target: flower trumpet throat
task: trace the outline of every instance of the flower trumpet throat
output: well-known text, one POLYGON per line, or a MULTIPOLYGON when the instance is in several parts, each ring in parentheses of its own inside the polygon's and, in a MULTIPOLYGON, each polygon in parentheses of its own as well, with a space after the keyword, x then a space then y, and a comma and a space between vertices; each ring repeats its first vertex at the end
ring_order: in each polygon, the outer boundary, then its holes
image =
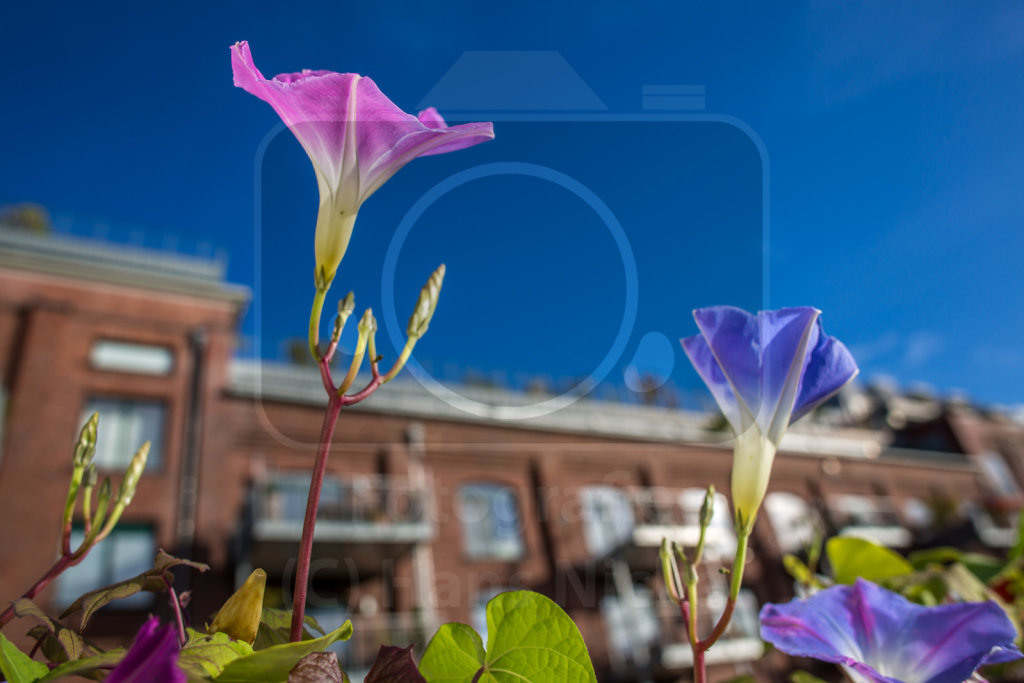
POLYGON ((737 525, 748 531, 752 528, 756 515, 765 496, 777 447, 755 427, 751 427, 736 437, 734 443, 734 453, 731 480, 732 501, 737 525))
POLYGON ((224 604, 218 612, 208 629, 209 633, 224 632, 234 639, 254 644, 261 618, 266 581, 266 572, 261 569, 255 569, 246 581, 224 604))

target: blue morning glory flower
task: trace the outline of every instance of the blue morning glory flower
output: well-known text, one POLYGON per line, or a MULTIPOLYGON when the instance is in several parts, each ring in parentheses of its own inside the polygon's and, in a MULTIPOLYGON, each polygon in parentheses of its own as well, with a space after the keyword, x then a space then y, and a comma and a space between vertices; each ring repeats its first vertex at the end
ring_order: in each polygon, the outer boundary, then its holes
POLYGON ((807 307, 763 311, 753 315, 735 307, 719 306, 693 311, 700 334, 680 340, 684 349, 736 434, 732 479, 732 497, 738 525, 749 531, 765 494, 774 455, 789 424, 821 404, 855 376, 858 370, 852 356, 842 343, 824 333, 819 319, 820 311, 807 307))
POLYGON ((782 605, 766 604, 760 614, 762 638, 788 654, 809 657, 842 665, 854 680, 887 683, 964 683, 981 665, 1010 661, 1024 656, 1014 644, 1016 630, 1002 609, 994 601, 923 607, 863 579, 858 579, 855 585, 836 585, 807 598, 782 605))
POLYGON ((175 627, 171 623, 161 627, 158 617, 153 616, 140 629, 130 649, 120 663, 114 668, 106 679, 106 683, 186 683, 186 677, 184 673, 177 665, 180 648, 175 627))

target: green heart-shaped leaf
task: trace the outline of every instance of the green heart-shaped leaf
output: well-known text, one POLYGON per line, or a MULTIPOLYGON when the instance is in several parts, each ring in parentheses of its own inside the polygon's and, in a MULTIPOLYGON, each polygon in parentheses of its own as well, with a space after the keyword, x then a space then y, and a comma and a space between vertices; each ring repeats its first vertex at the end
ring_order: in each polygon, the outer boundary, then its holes
POLYGON ((542 595, 527 590, 499 594, 487 604, 488 641, 486 651, 479 635, 466 624, 447 624, 441 627, 428 646, 420 665, 420 673, 431 683, 454 682, 467 683, 596 683, 596 677, 586 646, 578 629, 569 616, 554 602, 542 595))
POLYGON ((853 584, 858 577, 875 582, 911 573, 914 567, 904 558, 891 550, 866 540, 853 537, 834 537, 826 543, 826 552, 836 583, 853 584))

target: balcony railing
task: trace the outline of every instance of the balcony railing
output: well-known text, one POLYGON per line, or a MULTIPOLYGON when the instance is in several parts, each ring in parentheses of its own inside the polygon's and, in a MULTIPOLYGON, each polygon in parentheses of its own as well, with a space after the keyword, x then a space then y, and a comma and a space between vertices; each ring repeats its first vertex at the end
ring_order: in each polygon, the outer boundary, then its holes
MULTIPOLYGON (((627 670, 634 666, 650 666, 666 670, 679 670, 692 666, 693 660, 685 623, 677 606, 663 600, 652 601, 644 596, 631 604, 620 599, 605 601, 604 610, 608 636, 610 661, 614 669, 627 670)), ((752 593, 743 590, 738 597, 736 608, 729 626, 721 638, 706 652, 706 663, 734 663, 759 659, 763 652, 763 645, 759 636, 758 605, 752 593)), ((697 628, 699 635, 705 636, 713 630, 715 622, 725 606, 725 593, 715 592, 702 597, 697 628)))
MULTIPOLYGON (((411 542, 429 540, 433 534, 430 510, 431 500, 429 484, 417 488, 404 478, 367 475, 355 475, 343 478, 335 476, 325 477, 317 515, 316 540, 330 542, 411 542)), ((255 484, 251 490, 252 529, 254 540, 279 541, 295 540, 300 537, 309 485, 309 476, 276 473, 255 484)))
POLYGON ((903 524, 896 510, 885 499, 858 495, 840 495, 829 501, 829 515, 838 531, 839 535, 859 537, 885 546, 898 548, 907 547, 913 542, 913 534, 903 524))
MULTIPOLYGON (((660 545, 663 538, 691 547, 696 545, 699 537, 699 513, 705 493, 702 489, 682 489, 660 488, 624 489, 609 487, 593 487, 581 490, 584 532, 591 555, 598 557, 605 556, 622 547, 655 549, 660 545)), ((714 560, 715 556, 728 557, 735 553, 736 540, 732 525, 729 506, 724 496, 717 494, 715 502, 714 518, 706 534, 706 549, 709 559, 714 560)))
MULTIPOLYGON (((763 653, 763 643, 759 635, 758 604, 752 593, 744 590, 738 596, 735 611, 728 627, 723 635, 705 654, 706 664, 743 662, 758 660, 763 653)), ((686 668, 692 665, 693 661, 685 624, 675 605, 661 602, 659 615, 663 637, 661 664, 666 669, 686 668)), ((712 593, 704 598, 698 618, 698 637, 706 636, 712 631, 725 606, 726 597, 724 593, 712 593)))

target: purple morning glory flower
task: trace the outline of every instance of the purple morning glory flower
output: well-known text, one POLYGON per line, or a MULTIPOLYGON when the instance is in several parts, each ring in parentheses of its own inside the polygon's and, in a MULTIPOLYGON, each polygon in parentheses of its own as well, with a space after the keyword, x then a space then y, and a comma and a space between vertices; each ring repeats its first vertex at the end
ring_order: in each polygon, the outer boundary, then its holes
POLYGON ((494 137, 492 123, 470 123, 449 127, 435 109, 430 108, 415 116, 405 113, 382 93, 371 79, 356 74, 305 70, 298 73, 280 74, 267 81, 255 66, 247 42, 238 42, 231 49, 234 84, 270 104, 300 142, 313 163, 320 194, 320 202, 315 238, 318 286, 330 284, 347 248, 358 210, 363 202, 403 166, 417 157, 449 152, 479 144, 494 137))
POLYGON ((161 626, 158 618, 153 616, 140 629, 131 647, 123 659, 104 680, 108 683, 186 683, 186 675, 177 665, 180 649, 175 628, 172 624, 161 626))
POLYGON ((923 607, 863 579, 858 579, 855 585, 837 585, 817 593, 810 598, 781 605, 766 604, 760 614, 762 638, 788 654, 809 657, 842 665, 854 680, 887 683, 964 683, 981 665, 1010 661, 1024 656, 1014 644, 1016 630, 1002 609, 994 601, 923 607))
POLYGON ((820 311, 807 307, 762 311, 755 315, 734 307, 718 306, 693 311, 700 334, 680 340, 685 351, 736 434, 732 479, 732 496, 738 524, 749 530, 765 494, 774 455, 789 424, 822 403, 856 375, 858 369, 850 353, 842 343, 824 333, 819 319, 820 311))

